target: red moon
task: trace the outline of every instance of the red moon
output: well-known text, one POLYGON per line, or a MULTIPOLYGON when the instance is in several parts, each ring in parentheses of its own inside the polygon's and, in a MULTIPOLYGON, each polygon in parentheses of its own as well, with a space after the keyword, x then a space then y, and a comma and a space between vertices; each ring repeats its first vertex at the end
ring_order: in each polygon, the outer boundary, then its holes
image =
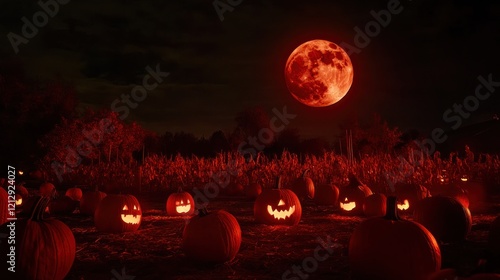
POLYGON ((337 44, 324 40, 314 40, 303 43, 299 46, 290 54, 285 67, 285 78, 288 89, 294 98, 306 105, 313 107, 322 107, 329 106, 339 101, 346 95, 352 84, 353 78, 353 67, 350 59, 346 52, 337 44))

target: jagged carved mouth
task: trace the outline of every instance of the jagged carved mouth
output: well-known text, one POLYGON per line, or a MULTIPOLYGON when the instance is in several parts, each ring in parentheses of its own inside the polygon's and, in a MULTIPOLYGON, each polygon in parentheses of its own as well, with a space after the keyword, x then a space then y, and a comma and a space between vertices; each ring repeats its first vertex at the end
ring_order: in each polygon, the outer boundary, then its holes
POLYGON ((404 204, 399 203, 397 204, 397 208, 400 210, 408 210, 408 209, 410 205, 409 206, 409 202, 406 198, 403 203, 404 204))
MULTIPOLYGON (((295 205, 289 207, 289 209, 277 210, 279 209, 273 209, 271 205, 268 205, 267 209, 269 214, 274 217, 274 218, 279 220, 289 218, 295 211, 295 205)), ((278 206, 282 206, 285 205, 284 201, 282 200, 280 200, 278 204, 278 206)))
MULTIPOLYGON (((139 223, 141 220, 141 214, 121 214, 121 217, 122 221, 128 224, 139 224, 139 223)), ((128 209, 129 208, 125 205, 122 210, 127 211, 128 209)), ((133 208, 134 211, 138 211, 138 209, 134 204, 133 208)))

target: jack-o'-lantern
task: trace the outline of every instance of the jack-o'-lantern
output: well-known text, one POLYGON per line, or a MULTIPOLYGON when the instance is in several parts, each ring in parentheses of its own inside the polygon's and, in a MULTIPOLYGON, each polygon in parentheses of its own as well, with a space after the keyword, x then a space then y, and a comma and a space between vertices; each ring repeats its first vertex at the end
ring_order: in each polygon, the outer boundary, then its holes
POLYGON ((394 187, 396 196, 398 198, 397 205, 400 214, 412 213, 416 204, 421 200, 427 197, 431 196, 427 188, 421 185, 417 184, 400 183, 396 183, 394 187))
POLYGON ((166 210, 168 215, 173 216, 189 216, 193 214, 195 209, 194 200, 192 196, 188 192, 184 192, 180 187, 177 193, 172 193, 168 198, 166 204, 166 210))
POLYGON ((254 216, 257 222, 272 225, 297 225, 301 219, 302 211, 301 204, 296 194, 292 191, 288 189, 281 189, 281 177, 277 177, 276 185, 274 189, 265 189, 257 198, 254 204, 254 216))
POLYGON ((340 190, 339 202, 341 213, 348 215, 363 215, 363 204, 366 197, 372 194, 371 189, 367 186, 361 183, 355 175, 351 174, 349 180, 349 184, 340 190))
POLYGON ((97 230, 104 232, 117 233, 135 231, 139 228, 142 218, 142 211, 139 202, 135 196, 129 195, 108 195, 103 198, 95 210, 94 219, 97 230))
POLYGON ((21 207, 22 207, 23 199, 21 195, 16 193, 15 196, 15 202, 16 208, 21 207))

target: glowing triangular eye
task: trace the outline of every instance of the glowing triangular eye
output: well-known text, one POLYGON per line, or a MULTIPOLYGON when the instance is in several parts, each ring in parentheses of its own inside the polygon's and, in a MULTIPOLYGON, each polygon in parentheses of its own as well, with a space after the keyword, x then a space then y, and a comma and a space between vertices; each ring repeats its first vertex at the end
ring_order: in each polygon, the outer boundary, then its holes
POLYGON ((187 199, 186 204, 190 204, 190 200, 188 200, 187 199))
POLYGON ((134 204, 134 208, 133 206, 134 210, 137 210, 137 208, 134 204))
POLYGON ((278 202, 278 206, 282 206, 286 204, 285 203, 284 201, 280 199, 279 204, 278 202))
POLYGON ((181 199, 180 203, 181 205, 184 204, 184 201, 181 199))
POLYGON ((125 204, 122 210, 128 210, 127 204, 126 206, 125 204))

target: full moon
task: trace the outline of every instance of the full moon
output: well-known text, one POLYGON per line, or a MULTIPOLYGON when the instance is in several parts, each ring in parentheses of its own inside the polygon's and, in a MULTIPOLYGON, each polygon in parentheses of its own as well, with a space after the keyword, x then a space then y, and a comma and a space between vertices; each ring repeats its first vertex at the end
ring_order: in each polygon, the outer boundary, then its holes
POLYGON ((290 54, 285 67, 285 78, 288 89, 294 98, 306 105, 313 107, 322 107, 329 106, 336 103, 346 95, 352 84, 353 78, 353 67, 350 59, 346 52, 337 44, 324 40, 314 40, 303 43, 299 46, 290 54))

